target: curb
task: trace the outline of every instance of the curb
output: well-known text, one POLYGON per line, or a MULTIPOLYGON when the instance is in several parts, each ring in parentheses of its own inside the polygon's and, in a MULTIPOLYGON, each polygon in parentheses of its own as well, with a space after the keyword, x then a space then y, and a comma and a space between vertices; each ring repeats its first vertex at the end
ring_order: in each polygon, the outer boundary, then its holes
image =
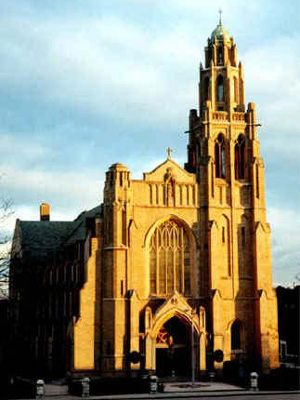
POLYGON ((279 392, 271 391, 247 391, 240 389, 242 390, 224 391, 188 392, 169 392, 164 394, 160 393, 152 394, 148 394, 140 395, 142 394, 133 395, 135 394, 119 395, 92 396, 88 399, 93 400, 110 400, 133 399, 137 400, 154 399, 191 398, 216 397, 235 397, 243 395, 253 396, 262 395, 270 395, 275 396, 291 394, 300 394, 300 390, 290 391, 277 391, 279 392))

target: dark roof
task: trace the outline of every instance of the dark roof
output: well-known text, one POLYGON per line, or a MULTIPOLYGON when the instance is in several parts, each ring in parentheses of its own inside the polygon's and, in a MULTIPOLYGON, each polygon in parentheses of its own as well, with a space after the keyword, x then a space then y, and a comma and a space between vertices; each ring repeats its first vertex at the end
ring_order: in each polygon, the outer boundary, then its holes
POLYGON ((22 249, 26 252, 29 252, 33 255, 40 257, 51 253, 59 248, 74 228, 74 222, 50 221, 19 221, 20 235, 22 249))
POLYGON ((86 236, 86 219, 102 215, 102 207, 98 206, 91 210, 82 212, 74 221, 24 221, 18 220, 17 224, 19 227, 21 249, 32 258, 42 259, 45 257, 52 255, 64 245, 72 244, 78 241, 85 240, 86 236))

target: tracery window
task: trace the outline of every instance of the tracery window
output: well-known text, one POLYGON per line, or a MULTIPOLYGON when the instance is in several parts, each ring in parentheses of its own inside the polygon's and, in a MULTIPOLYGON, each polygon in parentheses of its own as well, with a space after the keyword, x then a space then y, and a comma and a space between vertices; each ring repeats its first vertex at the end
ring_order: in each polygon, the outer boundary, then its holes
POLYGON ((184 228, 174 220, 167 220, 155 229, 154 233, 151 238, 149 251, 150 253, 150 294, 171 294, 176 290, 189 296, 191 288, 191 249, 189 239, 184 228))
POLYGON ((244 179, 245 177, 245 140, 243 135, 239 135, 238 139, 235 145, 235 178, 238 179, 244 179))
POLYGON ((224 101, 224 87, 223 76, 221 75, 219 75, 217 79, 217 101, 224 101))
POLYGON ((220 133, 215 144, 215 157, 216 173, 216 177, 219 178, 225 178, 225 171, 226 173, 225 166, 225 143, 224 136, 220 133))

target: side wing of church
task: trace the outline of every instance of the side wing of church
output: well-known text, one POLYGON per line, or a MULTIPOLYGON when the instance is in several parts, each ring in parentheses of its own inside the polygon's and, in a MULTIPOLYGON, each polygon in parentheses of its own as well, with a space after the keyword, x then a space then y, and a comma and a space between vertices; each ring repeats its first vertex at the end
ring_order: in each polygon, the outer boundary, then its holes
POLYGON ((144 371, 155 371, 160 376, 201 374, 208 370, 222 370, 225 362, 241 360, 266 372, 279 366, 278 350, 277 303, 272 281, 270 227, 266 220, 264 177, 264 163, 260 156, 255 103, 245 104, 243 66, 238 62, 236 45, 220 20, 205 49, 205 66, 200 65, 199 110, 190 110, 189 127, 188 160, 183 169, 172 159, 170 148, 166 160, 140 180, 133 180, 127 167, 119 163, 113 164, 106 174, 103 205, 80 215, 74 222, 51 222, 47 206, 41 208, 41 222, 17 221, 13 244, 10 288, 14 326, 13 334, 16 345, 16 357, 26 358, 33 371, 42 371, 50 376, 90 374, 105 376, 129 376, 144 371), (224 356, 218 360, 214 359, 217 349, 224 356))

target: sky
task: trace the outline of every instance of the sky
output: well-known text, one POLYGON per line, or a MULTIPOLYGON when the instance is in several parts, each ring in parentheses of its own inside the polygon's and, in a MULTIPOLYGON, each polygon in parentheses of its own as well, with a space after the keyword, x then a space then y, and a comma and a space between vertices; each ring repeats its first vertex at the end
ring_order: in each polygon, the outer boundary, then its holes
POLYGON ((39 206, 41 202, 51 203, 51 220, 72 220, 83 210, 89 209, 101 203, 105 172, 112 163, 121 162, 128 166, 134 178, 139 179, 166 158, 166 147, 172 146, 174 160, 183 166, 186 159, 188 117, 189 109, 197 107, 197 94, 199 63, 204 61, 204 48, 211 33, 218 23, 218 8, 223 7, 222 20, 237 44, 239 60, 244 64, 245 76, 246 102, 253 101, 257 104, 261 153, 265 163, 267 214, 272 228, 273 284, 293 284, 300 269, 300 227, 299 218, 300 138, 299 125, 300 83, 299 64, 300 20, 299 1, 257 0, 206 1, 202 0, 31 0, 8 0, 0 3, 0 186, 2 198, 11 199, 15 213, 3 229, 12 231, 16 218, 27 220, 39 220, 39 206))

